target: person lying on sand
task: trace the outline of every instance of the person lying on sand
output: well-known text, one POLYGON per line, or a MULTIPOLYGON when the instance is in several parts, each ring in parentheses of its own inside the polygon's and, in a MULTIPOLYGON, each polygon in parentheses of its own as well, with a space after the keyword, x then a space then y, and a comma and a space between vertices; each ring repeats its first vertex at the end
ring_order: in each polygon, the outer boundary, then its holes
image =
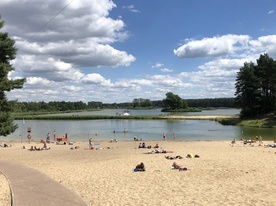
POLYGON ((143 162, 142 162, 136 166, 134 170, 136 172, 141 171, 145 171, 145 166, 143 162))
POLYGON ((0 147, 10 147, 13 146, 5 143, 4 144, 3 146, 1 144, 0 147))
POLYGON ((187 154, 186 158, 199 158, 200 156, 196 154, 196 155, 191 154, 187 154))
POLYGON ((71 150, 77 149, 81 148, 78 146, 74 146, 76 147, 70 147, 71 150))
POLYGON ((42 151, 44 149, 39 147, 33 146, 31 146, 29 150, 30 151, 42 151))
MULTIPOLYGON (((163 153, 167 153, 170 151, 163 150, 153 149, 155 150, 152 150, 146 153, 149 154, 154 154, 163 153)), ((170 153, 171 153, 172 152, 170 152, 170 153)))
POLYGON ((276 148, 276 144, 270 144, 263 146, 266 148, 271 147, 272 148, 276 148))
POLYGON ((186 171, 187 169, 188 168, 178 165, 175 161, 172 165, 172 169, 178 169, 180 171, 186 171))
POLYGON ((177 159, 181 159, 184 158, 178 155, 176 156, 165 156, 165 158, 170 160, 177 159))

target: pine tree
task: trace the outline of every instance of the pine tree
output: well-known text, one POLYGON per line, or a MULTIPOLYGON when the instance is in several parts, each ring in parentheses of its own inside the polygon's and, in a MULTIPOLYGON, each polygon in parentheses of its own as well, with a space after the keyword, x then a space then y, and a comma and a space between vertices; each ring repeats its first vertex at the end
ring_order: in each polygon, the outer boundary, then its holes
POLYGON ((275 100, 276 94, 275 90, 276 84, 276 64, 274 60, 267 55, 269 54, 260 55, 260 57, 257 61, 257 64, 255 68, 255 72, 257 77, 258 77, 261 94, 262 98, 261 97, 262 103, 261 113, 265 114, 275 110, 275 100))
POLYGON ((241 117, 248 117, 248 116, 252 117, 258 115, 258 107, 260 107, 260 97, 258 87, 258 79, 255 75, 254 63, 253 65, 252 61, 251 63, 244 63, 244 66, 240 68, 240 70, 237 75, 236 82, 236 100, 239 106, 241 106, 241 117))
POLYGON ((236 82, 236 100, 238 104, 241 108, 241 117, 254 117, 254 116, 267 114, 275 111, 276 107, 276 61, 269 57, 267 53, 263 55, 260 55, 260 57, 257 61, 257 65, 255 65, 251 62, 252 63, 245 63, 243 67, 241 67, 237 75, 236 82))
MULTIPOLYGON (((9 39, 8 33, 1 33, 0 31, 0 135, 5 136, 6 136, 12 133, 17 129, 17 124, 16 126, 13 122, 13 118, 11 116, 12 106, 11 102, 7 100, 6 93, 4 92, 8 92, 14 89, 17 89, 22 88, 25 81, 25 79, 20 79, 12 80, 8 78, 9 71, 10 72, 14 70, 11 63, 9 62, 14 59, 15 59, 17 49, 14 47, 15 41, 10 38, 9 39)), ((1 20, 1 15, 0 18, 0 30, 2 29, 4 25, 4 21, 1 20)))

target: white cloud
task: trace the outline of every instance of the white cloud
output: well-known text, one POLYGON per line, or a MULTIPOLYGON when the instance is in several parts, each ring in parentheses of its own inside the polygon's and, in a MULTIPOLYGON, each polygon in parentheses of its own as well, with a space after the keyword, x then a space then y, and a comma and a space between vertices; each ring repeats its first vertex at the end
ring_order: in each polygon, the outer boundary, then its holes
POLYGON ((77 92, 83 90, 83 88, 81 87, 76 86, 72 85, 66 85, 62 87, 62 90, 69 92, 77 92))
POLYGON ((140 11, 136 9, 135 9, 134 5, 130 5, 128 6, 124 6, 121 8, 126 9, 132 12, 136 13, 140 13, 140 11))
POLYGON ((275 13, 274 12, 274 10, 270 10, 268 13, 268 15, 275 13))
POLYGON ((50 56, 55 59, 59 59, 67 63, 73 63, 77 66, 88 66, 92 67, 107 66, 128 66, 135 61, 135 57, 129 54, 125 51, 120 51, 112 47, 110 44, 118 41, 122 41, 128 38, 128 33, 125 29, 125 23, 120 19, 113 19, 108 16, 111 9, 116 6, 112 1, 106 0, 96 1, 98 0, 84 0, 74 1, 50 22, 50 20, 68 3, 66 0, 56 1, 51 0, 40 2, 35 2, 31 0, 27 0, 19 2, 9 1, 5 3, 0 2, 0 7, 7 12, 4 13, 6 24, 4 28, 8 31, 10 35, 16 39, 16 46, 19 48, 18 59, 22 53, 37 56, 42 60, 42 56, 50 56), (14 17, 15 12, 20 18, 14 17), (42 28, 38 33, 38 28, 42 28))
POLYGON ((168 68, 162 68, 161 71, 165 73, 169 73, 173 72, 173 70, 168 68))
POLYGON ((35 85, 41 85, 45 86, 50 84, 52 82, 48 80, 43 78, 37 77, 29 77, 26 82, 28 83, 26 84, 35 85))
POLYGON ((188 58, 209 57, 217 57, 219 56, 231 54, 240 50, 240 48, 246 48, 250 38, 248 35, 238 35, 228 34, 230 35, 218 36, 220 37, 205 38, 201 40, 192 40, 185 44, 174 50, 174 53, 177 57, 182 58, 188 58))
POLYGON ((266 36, 262 36, 255 40, 252 40, 249 42, 250 48, 251 53, 255 54, 268 53, 272 58, 276 58, 276 35, 270 35, 266 36))
MULTIPOLYGON (((182 71, 177 74, 173 74, 170 72, 165 75, 160 75, 158 70, 154 71, 157 74, 140 76, 140 78, 135 78, 112 80, 104 77, 104 75, 97 73, 84 74, 81 70, 75 69, 73 63, 68 63, 52 58, 47 58, 47 63, 43 64, 38 60, 35 62, 32 56, 24 56, 20 63, 22 71, 33 73, 25 86, 26 88, 22 90, 14 90, 10 95, 23 101, 25 98, 45 101, 45 97, 49 97, 52 100, 64 100, 64 97, 59 94, 64 94, 69 101, 87 101, 122 102, 131 101, 135 98, 148 98, 152 100, 159 100, 165 98, 165 94, 170 91, 174 92, 183 98, 196 98, 233 97, 235 90, 235 83, 237 71, 246 62, 256 62, 260 55, 266 51, 270 51, 269 55, 272 57, 273 52, 276 48, 276 35, 271 35, 267 36, 262 36, 256 39, 250 39, 246 44, 242 44, 231 53, 227 55, 222 55, 222 57, 213 58, 200 64, 192 72, 186 71, 184 63, 182 71), (60 78, 65 78, 65 75, 69 76, 66 81, 59 82, 48 77, 47 68, 49 69, 49 73, 53 73, 60 78), (75 74, 78 81, 74 81, 72 77, 71 76, 75 74), (21 97, 20 93, 25 94, 21 97), (70 85, 65 84, 68 81, 70 85), (45 67, 46 69, 40 70, 45 67)), ((164 67, 160 62, 153 65, 157 68, 164 67)), ((18 76, 16 72, 12 72, 10 76, 18 76)))
POLYGON ((89 74, 85 76, 82 80, 83 83, 88 84, 94 84, 106 86, 112 86, 111 82, 100 75, 101 74, 94 73, 90 74, 89 74))
POLYGON ((162 63, 158 63, 158 62, 154 65, 152 65, 152 68, 158 68, 163 66, 163 64, 162 63))

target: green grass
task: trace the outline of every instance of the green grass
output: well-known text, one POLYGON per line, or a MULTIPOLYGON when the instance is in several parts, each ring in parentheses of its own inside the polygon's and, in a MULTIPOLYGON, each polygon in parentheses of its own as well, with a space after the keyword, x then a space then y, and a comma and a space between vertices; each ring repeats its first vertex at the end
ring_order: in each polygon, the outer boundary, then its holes
POLYGON ((270 113, 270 114, 259 116, 253 119, 243 119, 237 118, 221 119, 217 121, 223 125, 235 125, 247 127, 251 127, 266 128, 276 128, 276 120, 275 113, 270 113))

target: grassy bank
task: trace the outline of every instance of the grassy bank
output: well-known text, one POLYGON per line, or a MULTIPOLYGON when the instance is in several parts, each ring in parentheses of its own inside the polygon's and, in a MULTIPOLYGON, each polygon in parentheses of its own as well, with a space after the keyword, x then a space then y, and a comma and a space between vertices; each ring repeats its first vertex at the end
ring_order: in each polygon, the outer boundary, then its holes
POLYGON ((259 116, 253 119, 247 119, 233 118, 223 119, 219 119, 218 122, 224 125, 235 125, 247 127, 251 127, 266 128, 276 128, 276 120, 275 113, 270 113, 270 114, 259 116))

